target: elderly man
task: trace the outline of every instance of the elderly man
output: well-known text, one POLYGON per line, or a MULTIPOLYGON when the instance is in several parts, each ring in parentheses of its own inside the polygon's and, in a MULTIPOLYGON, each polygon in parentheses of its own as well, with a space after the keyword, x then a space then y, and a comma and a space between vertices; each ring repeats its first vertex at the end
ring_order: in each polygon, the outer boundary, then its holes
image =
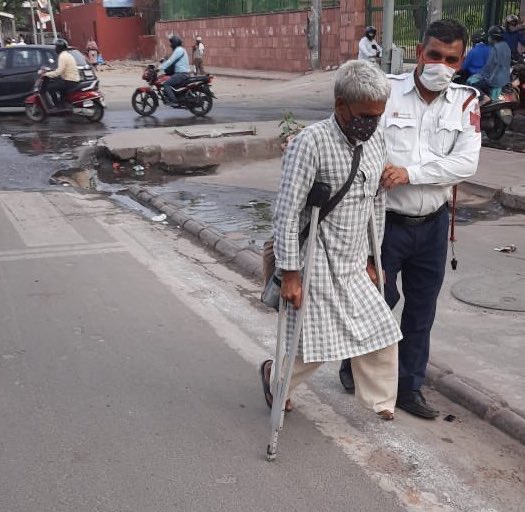
MULTIPOLYGON (((316 242, 316 253, 298 356, 296 360, 290 390, 303 381, 324 362, 351 357, 357 384, 357 396, 384 419, 393 419, 397 388, 397 343, 401 338, 400 330, 389 308, 372 282, 375 273, 368 259, 368 239, 367 226, 374 207, 379 231, 383 232, 385 209, 384 195, 379 189, 379 182, 386 160, 385 144, 381 135, 376 130, 390 92, 390 85, 385 75, 374 65, 366 61, 348 61, 337 71, 335 87, 335 112, 330 118, 307 127, 291 142, 284 156, 283 169, 274 218, 274 249, 277 267, 283 270, 281 295, 288 303, 288 320, 287 339, 291 341, 296 315, 302 301, 301 271, 306 244, 300 249, 299 234, 310 218, 306 203, 309 192, 316 181, 330 185, 333 196, 346 183, 353 163, 359 162, 358 171, 348 192, 319 226, 316 242)), ((260 366, 266 402, 271 408, 272 394, 270 387, 272 361, 268 359, 260 366)), ((287 401, 286 409, 291 411, 291 402, 287 401)))

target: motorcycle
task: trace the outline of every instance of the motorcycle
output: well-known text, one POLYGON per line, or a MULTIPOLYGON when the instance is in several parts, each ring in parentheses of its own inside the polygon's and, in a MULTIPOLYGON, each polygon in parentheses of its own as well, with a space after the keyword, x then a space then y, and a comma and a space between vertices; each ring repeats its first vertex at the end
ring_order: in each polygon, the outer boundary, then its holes
POLYGON ((97 122, 101 120, 104 114, 105 105, 102 93, 98 89, 98 80, 85 82, 81 82, 73 89, 67 92, 64 97, 65 105, 63 108, 51 109, 52 101, 48 94, 41 89, 46 78, 43 74, 46 69, 42 69, 35 83, 33 94, 25 99, 25 111, 28 118, 34 122, 41 122, 48 116, 63 116, 72 115, 84 117, 91 122, 97 122))
POLYGON ((142 75, 142 79, 148 83, 148 86, 140 87, 136 89, 132 96, 132 105, 135 112, 142 116, 149 116, 153 115, 159 105, 159 99, 166 105, 178 109, 187 109, 193 114, 198 117, 204 116, 211 110, 215 96, 210 88, 213 76, 208 74, 200 76, 190 77, 178 88, 173 88, 177 99, 176 103, 172 103, 166 95, 164 91, 163 84, 171 77, 168 75, 158 75, 158 71, 153 64, 149 64, 142 75))
MULTIPOLYGON (((480 126, 482 131, 484 131, 488 138, 492 140, 497 140, 501 139, 512 122, 514 117, 514 111, 519 107, 520 97, 519 87, 514 79, 503 88, 497 99, 489 99, 486 95, 482 95, 480 99, 480 109, 481 119, 480 126)), ((460 72, 454 77, 453 82, 461 84, 465 84, 467 79, 466 75, 460 72)))

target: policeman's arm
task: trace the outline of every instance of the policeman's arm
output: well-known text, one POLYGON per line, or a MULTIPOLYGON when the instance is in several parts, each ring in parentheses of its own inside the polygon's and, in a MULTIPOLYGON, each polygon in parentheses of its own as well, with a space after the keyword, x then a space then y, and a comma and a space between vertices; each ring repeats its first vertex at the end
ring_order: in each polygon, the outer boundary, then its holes
POLYGON ((457 183, 475 174, 477 169, 481 145, 480 117, 478 99, 473 99, 462 115, 462 131, 459 131, 456 141, 451 151, 447 156, 422 165, 407 166, 410 184, 424 184, 452 184, 457 183))

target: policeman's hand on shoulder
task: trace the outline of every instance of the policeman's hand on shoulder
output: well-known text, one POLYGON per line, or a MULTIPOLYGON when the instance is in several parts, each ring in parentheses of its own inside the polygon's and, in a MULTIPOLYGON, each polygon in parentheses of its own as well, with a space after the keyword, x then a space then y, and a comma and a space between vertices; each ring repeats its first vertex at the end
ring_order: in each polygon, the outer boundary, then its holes
POLYGON ((301 276, 299 271, 284 271, 283 274, 281 286, 281 295, 284 300, 291 302, 294 308, 296 309, 300 308, 302 300, 302 285, 301 276))
POLYGON ((409 177, 407 169, 403 167, 398 167, 391 164, 387 164, 382 174, 381 181, 381 185, 386 189, 392 189, 400 185, 409 184, 409 177))

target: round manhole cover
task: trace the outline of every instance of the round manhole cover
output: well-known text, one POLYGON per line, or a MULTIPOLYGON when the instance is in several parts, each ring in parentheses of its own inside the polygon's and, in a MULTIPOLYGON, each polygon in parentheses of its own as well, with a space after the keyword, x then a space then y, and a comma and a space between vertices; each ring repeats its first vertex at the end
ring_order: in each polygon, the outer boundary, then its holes
POLYGON ((460 281, 453 286, 451 292, 454 297, 463 302, 476 306, 493 309, 522 312, 525 312, 525 276, 517 274, 507 275, 498 276, 486 276, 470 278, 460 281))

